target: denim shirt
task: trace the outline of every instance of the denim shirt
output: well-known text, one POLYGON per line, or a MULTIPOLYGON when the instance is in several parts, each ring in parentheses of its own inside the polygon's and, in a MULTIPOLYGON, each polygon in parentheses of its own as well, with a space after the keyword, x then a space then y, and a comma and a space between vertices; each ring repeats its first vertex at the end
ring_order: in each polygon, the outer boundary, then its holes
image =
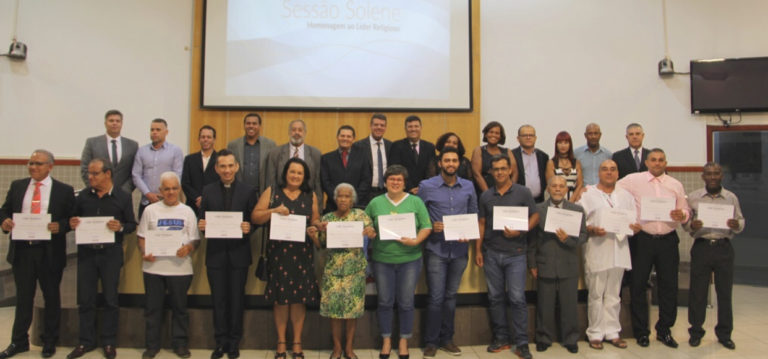
MULTIPOLYGON (((448 186, 440 175, 420 181, 418 194, 424 202, 429 213, 431 221, 443 221, 443 215, 469 214, 478 212, 476 193, 472 182, 457 176, 454 186, 448 186)), ((443 258, 456 258, 468 256, 468 243, 463 243, 456 241, 445 241, 444 232, 437 233, 433 231, 427 239, 425 249, 443 258)))

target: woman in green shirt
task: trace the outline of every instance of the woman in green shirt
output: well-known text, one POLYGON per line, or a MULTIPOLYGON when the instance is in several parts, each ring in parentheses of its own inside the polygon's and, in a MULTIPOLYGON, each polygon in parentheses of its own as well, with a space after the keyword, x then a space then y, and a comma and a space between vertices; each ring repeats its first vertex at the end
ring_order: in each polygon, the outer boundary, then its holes
POLYGON ((384 175, 387 192, 372 199, 365 211, 371 217, 379 230, 376 238, 372 243, 372 257, 378 295, 378 319, 383 342, 379 359, 385 359, 390 356, 392 347, 391 339, 392 331, 393 307, 397 298, 400 329, 398 353, 400 359, 408 359, 408 339, 412 336, 414 313, 414 296, 422 265, 422 249, 420 245, 431 232, 431 224, 426 207, 419 197, 404 192, 408 174, 406 169, 399 165, 392 165, 386 171, 384 175), (380 215, 413 213, 416 230, 416 238, 403 237, 396 240, 381 240, 381 229, 378 225, 380 215))

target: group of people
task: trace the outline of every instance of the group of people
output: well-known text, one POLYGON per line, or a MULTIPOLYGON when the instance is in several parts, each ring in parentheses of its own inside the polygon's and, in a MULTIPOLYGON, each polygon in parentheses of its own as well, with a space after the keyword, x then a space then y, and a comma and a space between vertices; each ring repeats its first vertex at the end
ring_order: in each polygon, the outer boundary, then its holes
POLYGON ((45 302, 42 357, 54 356, 60 321, 59 285, 65 261, 65 235, 93 217, 112 217, 104 224, 115 238, 104 243, 78 243, 78 277, 79 345, 66 357, 76 359, 101 345, 106 358, 114 358, 118 323, 118 286, 125 235, 136 231, 143 262, 145 295, 146 347, 142 358, 153 359, 161 349, 163 305, 167 293, 172 311, 171 342, 175 355, 189 358, 187 293, 194 274, 191 255, 207 237, 205 263, 213 305, 215 347, 210 358, 238 358, 243 329, 245 285, 252 260, 250 240, 264 241, 267 272, 265 298, 272 306, 277 334, 276 359, 304 357, 301 341, 307 305, 319 304, 321 316, 330 318, 333 343, 331 358, 354 359, 355 320, 363 315, 367 269, 371 267, 376 284, 378 324, 382 340, 380 359, 389 358, 395 346, 400 359, 408 359, 414 320, 414 291, 424 265, 429 292, 424 335, 424 357, 434 357, 438 349, 460 356, 461 350, 453 341, 457 291, 470 258, 470 241, 475 246, 474 263, 485 271, 493 339, 487 351, 498 352, 512 348, 520 358, 530 358, 525 289, 528 272, 537 282, 536 351, 544 351, 559 338, 567 351, 578 353, 577 289, 580 261, 584 262, 585 280, 589 294, 587 338, 592 349, 602 349, 604 341, 622 349, 628 345, 619 335, 620 288, 626 270, 631 291, 632 327, 639 346, 649 346, 647 284, 652 268, 656 269, 660 311, 656 338, 671 348, 678 345, 669 332, 676 319, 679 252, 676 228, 680 224, 697 239, 691 251, 690 346, 701 344, 709 276, 714 272, 719 306, 717 336, 721 344, 732 349, 731 293, 734 255, 729 240, 745 226, 736 196, 721 186, 722 167, 707 162, 702 176, 706 186, 686 197, 680 182, 667 175, 664 150, 642 148, 643 132, 639 123, 627 126, 628 148, 612 153, 600 145, 601 131, 595 123, 585 127, 586 145, 576 149, 568 132, 558 133, 552 158, 536 147, 536 130, 528 124, 518 128, 519 148, 507 149, 504 126, 492 121, 483 128, 483 145, 474 149, 469 160, 459 134, 447 132, 433 144, 421 138, 422 122, 416 115, 405 118, 406 138, 393 142, 384 138, 388 120, 382 113, 371 116, 369 136, 357 141, 354 127, 343 125, 336 132, 338 148, 325 154, 305 143, 306 125, 301 119, 289 123, 289 142, 281 146, 261 135, 262 117, 252 112, 243 118, 244 135, 229 143, 226 150, 215 151, 216 129, 206 125, 197 133, 201 151, 184 156, 180 148, 167 142, 168 123, 160 118, 150 122, 150 143, 142 146, 120 135, 124 116, 114 109, 105 114, 106 134, 87 139, 80 162, 86 187, 75 196, 73 188, 49 177, 55 158, 48 150, 34 150, 28 163, 29 178, 13 181, 0 212, 2 230, 11 233, 8 261, 12 264, 18 299, 11 343, 0 355, 4 359, 29 349, 28 333, 36 282, 40 282, 45 302), (315 250, 328 247, 331 222, 361 222, 363 243, 355 248, 328 248, 320 282, 315 278, 315 250), (14 239, 15 214, 50 214, 49 238, 14 239), (304 215, 304 241, 273 240, 270 225, 274 216, 304 215), (730 204, 735 211, 726 224, 717 228, 706 227, 697 216, 700 203, 730 204), (446 216, 477 215, 478 238, 446 238, 446 216), (219 212, 238 212, 238 238, 219 238, 205 231, 219 212), (382 236, 381 216, 412 214, 413 236, 382 236), (629 228, 613 232, 599 226, 605 209, 622 209, 635 214, 629 228), (640 219, 648 198, 670 197, 675 205, 666 218, 640 219), (547 226, 547 216, 578 213, 581 225, 577 232, 547 226), (104 299, 99 340, 96 331, 96 300, 99 282, 104 299), (175 253, 157 255, 157 240, 176 241, 175 253), (130 194, 136 187, 142 194, 137 223, 130 194), (512 225, 504 209, 523 210, 522 223, 512 225), (393 327, 395 302, 399 325, 396 336, 393 327), (512 329, 507 318, 507 301, 512 308, 512 329))

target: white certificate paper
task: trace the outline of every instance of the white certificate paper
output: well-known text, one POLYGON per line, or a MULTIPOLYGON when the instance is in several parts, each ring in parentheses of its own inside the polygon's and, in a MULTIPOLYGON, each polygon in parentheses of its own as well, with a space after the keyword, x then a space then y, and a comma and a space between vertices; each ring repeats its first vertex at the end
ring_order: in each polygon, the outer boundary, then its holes
POLYGON ((445 240, 447 241, 463 239, 479 239, 480 237, 477 214, 472 214, 450 215, 443 216, 444 234, 445 240))
POLYGON ((559 229, 563 229, 569 236, 579 237, 580 233, 581 227, 581 222, 583 214, 581 212, 557 208, 553 207, 549 207, 547 210, 546 221, 544 231, 554 233, 559 229))
POLYGON ((145 239, 145 254, 151 254, 156 257, 175 256, 177 252, 184 243, 183 236, 186 232, 182 230, 149 230, 145 239))
POLYGON ((493 206, 493 230, 504 230, 505 226, 513 230, 524 231, 528 231, 528 207, 522 206, 493 206))
POLYGON ((305 242, 306 222, 306 216, 289 214, 290 215, 281 215, 276 213, 272 213, 270 223, 270 240, 274 240, 298 242, 305 242))
POLYGON ((673 221, 670 216, 670 212, 675 209, 676 199, 671 197, 641 197, 641 210, 640 219, 647 221, 662 221, 669 222, 673 221))
POLYGON ((630 224, 635 223, 636 219, 635 211, 627 209, 607 208, 602 208, 598 213, 598 227, 602 228, 607 232, 618 234, 620 238, 624 238, 623 235, 633 235, 633 232, 629 226, 630 224))
POLYGON ((338 222, 328 222, 326 229, 327 239, 327 248, 362 248, 364 243, 363 236, 364 223, 361 221, 342 221, 338 222))
POLYGON ((51 215, 47 213, 43 214, 13 213, 13 218, 14 226, 12 230, 11 237, 12 240, 51 240, 51 234, 47 227, 51 220, 51 215))
POLYGON ((239 239, 243 238, 243 234, 241 226, 243 219, 243 212, 205 211, 205 222, 206 220, 205 232, 206 238, 234 238, 239 239))
POLYGON ((378 218, 378 224, 379 228, 380 240, 399 240, 404 237, 407 238, 416 238, 416 232, 415 217, 414 213, 406 213, 404 214, 380 215, 378 218))
POLYGON ((734 206, 732 205, 707 203, 700 203, 698 205, 697 219, 702 220, 702 226, 706 228, 725 229, 730 229, 727 225, 727 220, 734 218, 734 206))
POLYGON ((115 236, 113 232, 107 228, 107 223, 114 218, 113 217, 101 216, 95 217, 80 217, 80 222, 75 230, 76 244, 88 244, 111 243, 115 243, 115 236))

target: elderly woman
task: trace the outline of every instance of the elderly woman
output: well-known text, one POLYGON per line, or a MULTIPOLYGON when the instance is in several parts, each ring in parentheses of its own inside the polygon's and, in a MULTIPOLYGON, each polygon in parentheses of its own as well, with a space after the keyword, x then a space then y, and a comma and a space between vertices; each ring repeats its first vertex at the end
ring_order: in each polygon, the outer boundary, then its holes
POLYGON ((304 321, 306 314, 306 304, 315 304, 317 300, 317 288, 313 265, 313 244, 319 247, 316 234, 319 224, 318 200, 309 184, 311 178, 307 164, 299 158, 291 158, 286 163, 282 172, 282 179, 280 187, 270 187, 265 189, 251 215, 252 223, 261 224, 269 222, 272 213, 283 215, 293 214, 306 216, 307 231, 304 242, 270 240, 268 247, 268 278, 265 293, 266 300, 273 303, 273 312, 278 338, 275 359, 282 359, 286 358, 287 342, 286 338, 287 324, 290 317, 293 331, 292 355, 294 359, 304 358, 301 342, 304 321))
POLYGON ((376 239, 372 243, 372 257, 378 295, 378 311, 379 327, 383 341, 379 358, 384 359, 390 357, 392 346, 391 340, 392 330, 393 308, 397 297, 400 333, 398 351, 400 359, 408 359, 408 339, 412 337, 414 314, 414 296, 422 265, 422 252, 420 244, 431 234, 431 222, 425 205, 419 197, 404 192, 408 174, 404 166, 392 165, 386 171, 384 176, 387 192, 372 199, 365 210, 378 227, 379 217, 383 215, 413 213, 415 216, 416 238, 403 237, 397 240, 381 240, 381 229, 376 239))
MULTIPOLYGON (((353 248, 328 248, 327 255, 321 286, 320 315, 331 319, 333 342, 333 350, 330 359, 339 358, 343 355, 345 359, 357 358, 353 350, 353 342, 356 325, 356 319, 362 316, 364 312, 364 304, 367 260, 364 250, 365 246, 361 242, 361 247, 353 248), (346 341, 342 352, 342 326, 346 322, 346 341)), ((376 234, 369 216, 362 210, 353 207, 357 199, 357 194, 353 186, 347 183, 341 183, 334 188, 333 196, 336 206, 336 210, 323 216, 321 223, 355 221, 363 222, 364 229, 362 235, 372 239, 376 234)), ((327 232, 320 232, 319 239, 322 244, 327 243, 327 232)))

